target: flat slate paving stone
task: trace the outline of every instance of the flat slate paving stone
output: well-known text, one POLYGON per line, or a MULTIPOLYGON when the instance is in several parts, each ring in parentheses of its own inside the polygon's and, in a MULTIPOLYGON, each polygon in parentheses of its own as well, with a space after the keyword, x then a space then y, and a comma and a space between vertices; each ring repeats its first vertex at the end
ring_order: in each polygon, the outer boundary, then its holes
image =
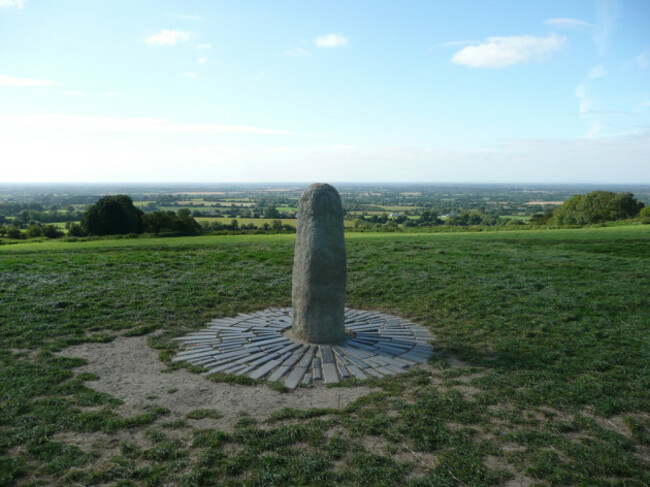
POLYGON ((433 354, 433 348, 428 342, 434 338, 426 328, 398 317, 376 312, 345 308, 345 330, 356 336, 345 342, 333 345, 312 345, 294 342, 283 333, 291 328, 292 308, 276 308, 225 318, 218 318, 206 323, 206 329, 173 339, 183 348, 171 361, 176 362, 184 361, 205 368, 204 375, 217 373, 249 376, 256 379, 262 378, 274 382, 283 382, 288 389, 294 389, 300 384, 335 383, 350 377, 360 380, 405 372, 410 367, 426 362, 433 354))

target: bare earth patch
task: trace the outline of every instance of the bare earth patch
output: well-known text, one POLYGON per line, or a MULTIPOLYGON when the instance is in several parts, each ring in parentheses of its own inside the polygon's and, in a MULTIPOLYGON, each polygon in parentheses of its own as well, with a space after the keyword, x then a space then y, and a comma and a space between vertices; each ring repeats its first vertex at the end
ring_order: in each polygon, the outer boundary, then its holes
POLYGON ((300 388, 290 393, 274 391, 265 385, 247 386, 214 383, 200 375, 182 369, 163 373, 165 366, 158 358, 158 352, 147 345, 147 336, 137 337, 120 337, 109 343, 88 343, 67 348, 60 355, 85 358, 90 363, 76 369, 77 373, 89 372, 99 375, 99 380, 88 382, 87 386, 125 401, 116 411, 126 417, 142 413, 145 408, 156 404, 170 409, 170 414, 165 416, 164 421, 186 418, 187 413, 199 409, 214 409, 224 416, 219 419, 187 420, 192 426, 216 428, 226 431, 232 431, 242 411, 259 420, 266 419, 272 412, 288 407, 296 409, 325 408, 341 408, 376 389, 367 387, 335 388, 320 387, 300 388))

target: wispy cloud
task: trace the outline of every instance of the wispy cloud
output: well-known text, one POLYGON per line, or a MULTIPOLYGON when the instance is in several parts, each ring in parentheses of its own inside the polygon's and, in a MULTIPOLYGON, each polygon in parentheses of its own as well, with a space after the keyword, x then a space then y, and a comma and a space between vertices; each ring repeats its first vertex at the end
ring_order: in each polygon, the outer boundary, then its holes
POLYGON ((329 33, 329 34, 318 36, 315 41, 315 46, 323 48, 330 48, 343 47, 347 46, 348 42, 347 38, 339 34, 333 33, 329 33))
POLYGON ((192 72, 186 72, 185 74, 184 72, 182 76, 189 78, 195 79, 199 77, 198 76, 196 73, 192 72))
POLYGON ((502 68, 513 65, 527 62, 533 59, 537 60, 563 48, 566 42, 566 38, 555 34, 551 34, 546 37, 522 36, 490 37, 485 41, 477 45, 470 45, 457 52, 452 58, 450 62, 475 68, 502 68))
POLYGON ((645 50, 642 52, 635 58, 634 63, 639 67, 643 69, 646 69, 650 65, 650 61, 648 51, 649 50, 645 50))
POLYGON ((197 61, 198 63, 203 65, 207 63, 208 59, 207 56, 201 56, 197 61))
POLYGON ((569 29, 582 28, 591 28, 596 26, 591 23, 584 21, 576 19, 570 18, 552 18, 554 19, 549 19, 543 22, 545 24, 557 28, 569 29))
POLYGON ((177 14, 175 14, 171 15, 175 18, 183 20, 187 20, 199 22, 205 22, 208 20, 205 18, 197 15, 177 14))
POLYGON ((199 50, 207 50, 212 49, 212 45, 209 43, 200 43, 202 44, 197 44, 196 47, 199 50))
POLYGON ((589 85, 593 87, 593 80, 605 77, 608 73, 603 65, 597 65, 589 69, 586 77, 576 88, 574 93, 579 102, 578 111, 580 118, 584 120, 587 126, 587 131, 584 136, 587 138, 595 138, 603 136, 603 132, 609 125, 608 120, 611 116, 630 115, 635 115, 631 113, 618 110, 611 110, 595 109, 596 103, 592 95, 590 95, 591 88, 588 89, 589 85))
POLYGON ((56 129, 76 131, 110 131, 133 132, 189 134, 205 135, 228 134, 255 134, 292 135, 292 131, 269 129, 251 126, 211 124, 182 124, 174 123, 166 119, 148 118, 118 118, 91 116, 62 114, 0 115, 0 127, 10 127, 28 129, 56 129))
POLYGON ((84 92, 76 91, 65 91, 62 93, 68 96, 83 97, 87 96, 86 95, 84 92))
POLYGON ((598 65, 591 68, 590 69, 587 76, 588 79, 593 79, 605 77, 610 72, 602 65, 598 65))
POLYGON ((598 50, 599 54, 604 55, 609 49, 609 39, 616 27, 617 21, 617 4, 616 0, 597 0, 596 5, 596 12, 598 21, 595 29, 594 30, 594 41, 598 50))
POLYGON ((103 93, 105 94, 103 95, 108 96, 119 96, 119 93, 112 91, 108 91, 103 93))
POLYGON ((575 94, 579 101, 579 114, 582 116, 586 116, 592 111, 593 107, 593 101, 588 97, 586 86, 583 82, 576 87, 575 94))
POLYGON ((182 42, 186 42, 190 40, 193 34, 192 32, 169 29, 164 29, 160 32, 150 36, 145 39, 145 42, 151 45, 166 46, 172 46, 182 42))
POLYGON ((0 8, 15 8, 20 9, 25 5, 27 4, 28 0, 0 0, 0 8))
POLYGON ((285 56, 294 57, 309 57, 310 55, 309 51, 305 49, 297 47, 284 51, 283 55, 285 56))
POLYGON ((6 75, 0 75, 0 86, 23 87, 50 86, 56 85, 56 83, 52 81, 34 79, 22 78, 6 75))
POLYGON ((595 45, 600 55, 604 55, 609 50, 609 39, 616 28, 617 18, 617 0, 596 0, 596 23, 587 22, 582 20, 571 18, 557 18, 549 19, 543 22, 546 25, 559 29, 582 30, 591 33, 595 45))

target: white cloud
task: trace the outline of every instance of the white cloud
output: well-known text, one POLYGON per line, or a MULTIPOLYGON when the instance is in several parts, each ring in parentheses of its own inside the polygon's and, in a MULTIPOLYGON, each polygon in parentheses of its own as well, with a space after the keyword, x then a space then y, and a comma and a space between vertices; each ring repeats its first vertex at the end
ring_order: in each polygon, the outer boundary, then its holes
POLYGON ((588 77, 589 79, 593 79, 605 77, 609 72, 607 70, 603 65, 598 65, 593 67, 589 70, 587 78, 588 77))
POLYGON ((636 65, 643 69, 647 69, 650 64, 649 56, 648 54, 648 50, 645 50, 637 56, 634 61, 636 65))
POLYGON ((28 0, 0 0, 0 8, 14 8, 21 9, 26 3, 27 5, 28 0))
POLYGON ((190 72, 186 72, 185 74, 184 72, 182 76, 194 79, 198 78, 198 75, 196 73, 190 72))
POLYGON ((108 91, 103 94, 106 96, 119 96, 119 93, 112 91, 108 91))
POLYGON ((151 45, 168 46, 168 45, 172 46, 181 42, 185 42, 189 41, 193 34, 192 32, 169 29, 164 29, 160 32, 150 36, 145 39, 145 42, 151 45))
POLYGON ((206 56, 203 56, 199 58, 197 62, 200 64, 206 64, 208 59, 206 56))
POLYGON ((66 91, 62 92, 66 95, 71 96, 81 97, 85 97, 87 95, 83 92, 77 91, 66 91))
POLYGON ((315 45, 318 47, 327 48, 344 47, 348 44, 348 40, 343 36, 339 34, 333 33, 329 33, 329 34, 318 36, 315 41, 315 45))
POLYGON ((288 50, 283 53, 284 56, 295 57, 309 57, 310 55, 309 51, 305 49, 297 47, 288 50))
POLYGON ((24 87, 45 86, 52 86, 57 84, 51 81, 34 79, 20 78, 12 76, 6 75, 0 75, 0 86, 24 87))
POLYGON ((539 59, 555 51, 562 49, 566 41, 566 37, 553 34, 546 37, 522 36, 496 37, 490 37, 484 42, 480 44, 466 47, 458 52, 452 57, 451 62, 458 64, 476 68, 501 68, 530 61, 532 59, 539 59))
POLYGON ((209 43, 200 43, 202 44, 197 44, 196 47, 199 50, 207 50, 212 49, 212 45, 209 43))
POLYGON ((55 114, 5 115, 0 114, 0 127, 19 129, 45 129, 68 130, 79 132, 93 131, 163 133, 216 135, 217 134, 262 134, 289 135, 293 132, 282 130, 268 129, 250 126, 211 124, 180 124, 171 122, 167 119, 147 118, 117 118, 79 115, 55 114))
POLYGON ((560 28, 581 28, 586 27, 590 28, 595 26, 594 24, 580 20, 571 18, 552 18, 554 19, 549 19, 543 22, 544 24, 549 25, 553 27, 560 28))

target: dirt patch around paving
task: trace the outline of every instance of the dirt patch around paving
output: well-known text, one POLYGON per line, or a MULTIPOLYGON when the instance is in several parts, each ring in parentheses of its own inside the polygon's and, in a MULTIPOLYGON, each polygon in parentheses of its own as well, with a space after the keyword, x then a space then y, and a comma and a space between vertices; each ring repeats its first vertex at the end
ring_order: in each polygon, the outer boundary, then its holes
POLYGON ((265 420, 272 412, 285 408, 303 409, 318 408, 342 408, 358 398, 376 390, 368 387, 333 388, 323 387, 299 388, 291 392, 274 391, 265 385, 247 386, 215 383, 202 376, 183 369, 165 372, 166 366, 158 359, 158 352, 147 345, 147 336, 137 337, 119 337, 110 343, 88 343, 67 348, 60 355, 87 359, 88 364, 75 369, 77 374, 87 372, 98 374, 99 380, 87 382, 87 386, 125 401, 117 410, 120 415, 129 416, 140 414, 147 408, 153 406, 162 406, 170 409, 170 414, 165 416, 165 420, 186 419, 186 414, 198 409, 214 409, 224 416, 218 419, 186 420, 193 426, 201 428, 216 428, 230 432, 239 418, 246 413, 258 420, 265 420))

